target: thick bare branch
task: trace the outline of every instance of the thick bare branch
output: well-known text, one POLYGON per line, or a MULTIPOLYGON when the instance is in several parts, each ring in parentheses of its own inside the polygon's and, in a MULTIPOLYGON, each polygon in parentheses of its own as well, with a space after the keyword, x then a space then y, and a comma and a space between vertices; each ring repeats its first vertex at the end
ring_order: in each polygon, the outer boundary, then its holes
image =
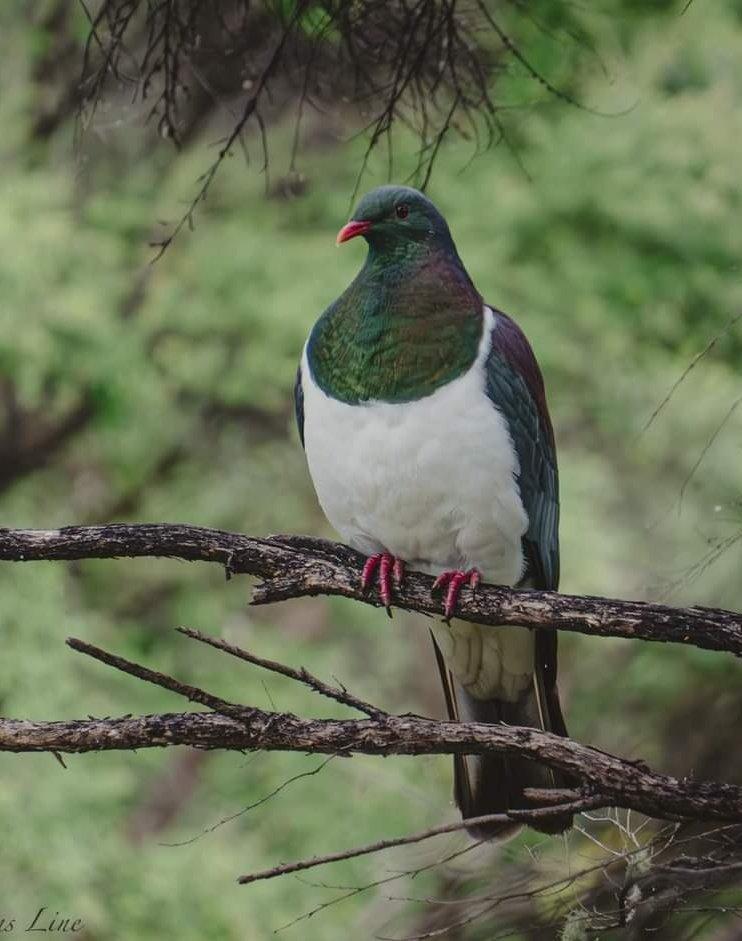
MULTIPOLYGON (((68 645, 106 665, 209 707, 219 715, 169 715, 43 722, 0 719, 0 751, 49 751, 55 753, 131 749, 185 744, 203 748, 298 751, 305 753, 338 754, 405 755, 495 752, 517 754, 567 772, 582 784, 574 795, 560 794, 561 799, 630 808, 663 819, 703 819, 742 821, 742 786, 681 780, 653 772, 642 763, 622 759, 553 734, 529 728, 476 723, 443 722, 419 717, 382 714, 361 720, 312 720, 228 702, 210 693, 76 639, 68 639, 68 645)), ((554 803, 548 798, 538 810, 514 811, 510 814, 554 813, 554 803)))
POLYGON ((596 796, 601 804, 628 808, 662 819, 700 819, 742 822, 742 787, 721 783, 692 781, 659 774, 642 765, 548 733, 520 727, 439 721, 409 716, 388 716, 377 719, 343 720, 315 720, 243 706, 240 720, 208 713, 173 713, 159 715, 43 722, 0 718, 0 751, 78 753, 107 750, 126 750, 183 745, 209 749, 284 751, 325 754, 408 755, 499 752, 522 755, 568 771, 585 783, 585 797, 596 796))
MULTIPOLYGON (((251 537, 219 530, 172 524, 115 524, 102 526, 68 527, 58 530, 0 530, 0 561, 27 561, 160 556, 222 564, 228 574, 247 573, 263 580, 254 593, 254 605, 311 595, 338 595, 381 606, 377 592, 365 593, 360 588, 360 573, 364 559, 359 553, 333 542, 301 536, 251 537)), ((475 593, 463 591, 457 615, 462 619, 486 625, 510 625, 574 631, 583 634, 679 643, 742 655, 742 614, 704 607, 678 608, 658 604, 480 585, 475 593)), ((432 577, 410 571, 393 599, 397 607, 442 616, 442 602, 431 595, 432 577)))
MULTIPOLYGON (((0 752, 50 752, 61 762, 61 754, 185 745, 199 749, 289 751, 347 757, 354 754, 399 755, 495 753, 516 755, 565 772, 577 783, 570 789, 529 789, 526 806, 483 818, 480 822, 513 820, 533 824, 554 814, 575 813, 605 806, 623 808, 664 820, 742 823, 742 786, 680 779, 655 772, 642 762, 625 759, 531 727, 438 721, 410 715, 394 716, 304 671, 262 658, 232 644, 181 628, 181 633, 250 664, 269 669, 368 715, 363 720, 309 719, 238 704, 77 639, 68 639, 67 645, 105 665, 204 706, 212 712, 41 722, 0 718, 0 752)), ((379 605, 381 599, 365 597, 359 586, 363 557, 342 545, 301 536, 278 536, 262 539, 191 526, 114 524, 107 526, 71 527, 60 530, 0 530, 0 561, 29 561, 160 556, 219 563, 229 575, 246 572, 264 580, 255 593, 257 604, 303 595, 336 594, 379 605)), ((461 616, 477 623, 561 628, 593 634, 685 643, 739 654, 742 650, 742 617, 727 611, 697 608, 675 609, 665 606, 483 586, 462 601, 461 616)), ((428 830, 276 866, 243 876, 237 881, 246 884, 421 841, 472 825, 472 821, 446 823, 428 830)), ((431 596, 432 578, 410 572, 395 601, 404 608, 441 615, 440 604, 431 596)), ((459 923, 463 924, 488 913, 500 900, 496 899, 459 923)), ((442 932, 436 929, 416 937, 432 937, 442 932)))

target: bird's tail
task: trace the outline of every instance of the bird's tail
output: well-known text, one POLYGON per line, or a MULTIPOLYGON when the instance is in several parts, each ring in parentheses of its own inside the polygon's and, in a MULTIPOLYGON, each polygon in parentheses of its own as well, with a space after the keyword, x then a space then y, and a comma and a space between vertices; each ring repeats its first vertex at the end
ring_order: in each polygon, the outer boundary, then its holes
MULTIPOLYGON (((449 717, 454 720, 516 725, 542 729, 563 736, 567 735, 556 686, 556 632, 535 630, 534 680, 516 701, 494 698, 482 700, 471 695, 456 678, 446 664, 435 637, 433 641, 444 690, 449 717)), ((454 755, 454 797, 464 819, 531 807, 524 794, 525 788, 565 788, 574 786, 574 781, 564 774, 519 756, 493 754, 489 755, 454 755)), ((475 839, 489 839, 510 835, 520 827, 517 823, 477 825, 467 830, 475 839)), ((546 833, 559 833, 572 826, 572 815, 566 814, 529 824, 546 833)))

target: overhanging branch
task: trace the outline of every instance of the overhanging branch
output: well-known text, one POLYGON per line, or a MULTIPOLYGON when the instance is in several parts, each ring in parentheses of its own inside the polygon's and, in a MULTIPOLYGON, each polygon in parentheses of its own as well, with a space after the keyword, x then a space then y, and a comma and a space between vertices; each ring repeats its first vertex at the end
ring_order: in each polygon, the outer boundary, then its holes
MULTIPOLYGON (((57 530, 0 530, 0 561, 70 560, 130 557, 166 557, 221 564, 228 574, 250 574, 262 580, 253 595, 253 604, 264 604, 296 597, 319 595, 339 595, 377 606, 382 604, 376 592, 364 593, 359 585, 363 556, 341 544, 302 536, 280 536, 256 538, 220 530, 173 524, 117 524, 100 526, 68 527, 57 530)), ((476 592, 462 591, 458 612, 461 619, 481 624, 534 627, 657 642, 674 642, 742 656, 742 615, 725 610, 701 607, 677 608, 659 604, 481 585, 476 592)), ((400 608, 443 616, 442 602, 431 595, 432 577, 409 571, 403 586, 395 591, 394 604, 400 608)))

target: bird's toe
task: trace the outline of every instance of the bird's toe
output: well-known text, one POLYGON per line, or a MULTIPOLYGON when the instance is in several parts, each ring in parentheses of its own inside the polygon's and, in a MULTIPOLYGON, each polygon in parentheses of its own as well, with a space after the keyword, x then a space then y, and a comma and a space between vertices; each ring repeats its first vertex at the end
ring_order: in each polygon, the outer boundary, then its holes
POLYGON ((391 618, 391 607, 394 585, 401 586, 404 580, 405 572, 405 562, 388 552, 381 552, 373 555, 366 559, 361 573, 361 586, 364 593, 369 590, 378 573, 379 596, 387 612, 391 618))
POLYGON ((441 592, 445 589, 444 608, 444 620, 448 623, 455 614, 462 586, 468 584, 474 593, 481 581, 481 574, 478 569, 473 568, 466 570, 446 570, 436 578, 431 591, 434 594, 441 592))

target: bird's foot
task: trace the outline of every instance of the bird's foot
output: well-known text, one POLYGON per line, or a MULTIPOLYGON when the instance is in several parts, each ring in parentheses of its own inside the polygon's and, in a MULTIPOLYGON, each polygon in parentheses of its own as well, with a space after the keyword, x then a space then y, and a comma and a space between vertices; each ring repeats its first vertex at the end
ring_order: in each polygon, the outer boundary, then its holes
POLYGON ((444 620, 448 623, 455 613, 461 588, 464 584, 468 584, 474 593, 481 580, 481 574, 478 569, 472 568, 465 571, 459 570, 447 570, 440 574, 436 579, 432 587, 431 594, 439 593, 446 589, 444 604, 444 620))
POLYGON ((364 564, 361 577, 361 587, 364 592, 368 590, 378 570, 379 592, 381 600, 389 616, 391 617, 392 585, 401 586, 404 580, 405 564, 403 560, 396 557, 387 552, 375 554, 369 557, 364 564))

